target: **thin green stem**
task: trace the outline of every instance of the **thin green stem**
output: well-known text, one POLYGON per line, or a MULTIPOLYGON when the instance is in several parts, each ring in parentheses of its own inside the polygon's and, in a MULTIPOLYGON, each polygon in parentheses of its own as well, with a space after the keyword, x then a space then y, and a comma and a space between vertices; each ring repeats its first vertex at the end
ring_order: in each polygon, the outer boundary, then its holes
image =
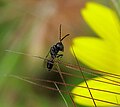
POLYGON ((90 89, 88 85, 85 77, 81 68, 80 67, 79 62, 74 51, 73 47, 72 46, 72 50, 77 63, 79 67, 79 69, 81 73, 85 83, 89 92, 94 105, 94 107, 97 107, 96 103, 94 99, 90 89))
POLYGON ((65 98, 61 92, 59 88, 55 82, 54 83, 61 96, 66 105, 66 107, 68 107, 68 104, 65 98))
MULTIPOLYGON (((67 91, 70 92, 67 90, 67 86, 64 79, 60 69, 58 63, 56 63, 57 67, 57 69, 62 80, 64 84, 67 91)), ((75 103, 70 93, 68 93, 72 102, 74 107, 76 107, 75 103)))

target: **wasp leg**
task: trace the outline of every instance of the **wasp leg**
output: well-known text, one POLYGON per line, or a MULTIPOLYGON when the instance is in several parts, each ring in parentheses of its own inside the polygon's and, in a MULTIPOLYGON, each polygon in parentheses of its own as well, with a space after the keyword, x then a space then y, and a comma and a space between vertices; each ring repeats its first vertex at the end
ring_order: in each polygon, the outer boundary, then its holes
POLYGON ((62 58, 63 56, 63 54, 57 54, 56 58, 57 57, 58 58, 62 58))
POLYGON ((49 51, 46 56, 45 58, 47 58, 50 52, 51 51, 49 51))

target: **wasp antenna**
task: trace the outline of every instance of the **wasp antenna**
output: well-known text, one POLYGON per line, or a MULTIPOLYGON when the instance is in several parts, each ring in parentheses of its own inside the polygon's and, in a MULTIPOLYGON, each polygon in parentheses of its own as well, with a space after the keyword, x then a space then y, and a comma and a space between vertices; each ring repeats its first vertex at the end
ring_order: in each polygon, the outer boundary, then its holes
POLYGON ((60 41, 60 42, 65 38, 71 34, 66 34, 60 41))
POLYGON ((61 42, 61 29, 62 31, 61 26, 62 26, 61 23, 59 28, 60 32, 59 39, 61 42))

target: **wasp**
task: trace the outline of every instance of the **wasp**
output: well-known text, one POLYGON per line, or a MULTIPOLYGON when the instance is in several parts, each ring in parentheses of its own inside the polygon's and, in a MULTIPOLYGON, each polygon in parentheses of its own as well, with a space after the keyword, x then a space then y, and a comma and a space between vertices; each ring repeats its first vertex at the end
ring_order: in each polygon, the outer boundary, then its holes
POLYGON ((59 29, 60 33, 59 38, 59 42, 54 45, 50 48, 49 52, 46 57, 47 58, 50 53, 50 58, 51 59, 47 60, 47 68, 49 72, 53 67, 55 58, 58 58, 63 56, 63 54, 59 54, 60 51, 64 52, 64 46, 62 42, 66 37, 70 35, 71 34, 66 34, 62 39, 61 37, 61 23, 59 29))

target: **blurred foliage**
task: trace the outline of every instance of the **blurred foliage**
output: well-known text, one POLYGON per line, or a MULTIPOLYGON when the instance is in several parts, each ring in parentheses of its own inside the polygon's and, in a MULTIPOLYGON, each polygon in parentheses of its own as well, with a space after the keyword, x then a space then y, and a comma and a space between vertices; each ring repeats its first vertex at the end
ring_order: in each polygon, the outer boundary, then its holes
MULTIPOLYGON (((65 105, 61 97, 58 92, 56 92, 36 86, 12 77, 6 76, 9 75, 14 74, 18 76, 22 76, 35 77, 57 81, 61 81, 60 75, 53 72, 47 72, 44 67, 43 63, 44 61, 40 59, 35 58, 23 55, 5 52, 6 49, 27 53, 38 56, 45 57, 50 47, 58 41, 59 29, 59 24, 62 24, 62 34, 70 33, 70 37, 63 41, 65 46, 65 50, 64 54, 63 61, 70 62, 73 64, 76 62, 74 58, 71 54, 69 48, 71 44, 71 40, 78 35, 92 35, 97 36, 88 26, 80 15, 79 13, 80 9, 84 7, 85 3, 90 0, 77 0, 73 1, 55 0, 25 0, 27 1, 21 0, 0 0, 0 94, 1 92, 0 99, 0 107, 57 107, 55 106, 62 107, 65 105)), ((83 81, 82 79, 74 78, 68 76, 64 76, 66 81, 69 83, 79 84, 79 82, 83 81)), ((98 1, 100 0, 93 0, 111 6, 110 2, 105 0, 98 1)), ((68 70, 64 65, 60 65, 62 71, 68 72, 68 70)), ((64 94, 68 101, 70 106, 72 106, 69 96, 64 94)), ((65 89, 61 85, 60 89, 65 89)), ((50 84, 46 84, 47 86, 51 86, 50 84)), ((73 70, 69 69, 72 73, 73 70)), ((77 72, 76 75, 80 75, 77 72)), ((71 86, 69 89, 72 90, 71 86)), ((80 63, 83 65, 85 64, 80 63)))

